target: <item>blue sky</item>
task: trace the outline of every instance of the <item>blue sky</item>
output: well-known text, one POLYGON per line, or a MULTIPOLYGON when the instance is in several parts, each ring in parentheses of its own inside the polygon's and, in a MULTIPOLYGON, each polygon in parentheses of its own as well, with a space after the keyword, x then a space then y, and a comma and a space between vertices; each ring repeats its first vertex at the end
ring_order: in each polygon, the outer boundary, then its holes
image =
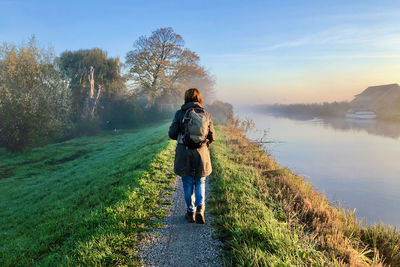
POLYGON ((371 85, 400 82, 400 1, 216 1, 28 1, 0 1, 0 41, 20 43, 35 34, 41 45, 46 46, 53 45, 57 54, 65 50, 99 47, 107 50, 110 56, 118 56, 123 60, 137 38, 142 35, 148 35, 154 30, 161 27, 171 27, 184 38, 187 47, 199 54, 202 63, 216 78, 217 98, 236 103, 273 103, 316 102, 351 99, 353 95, 371 85))

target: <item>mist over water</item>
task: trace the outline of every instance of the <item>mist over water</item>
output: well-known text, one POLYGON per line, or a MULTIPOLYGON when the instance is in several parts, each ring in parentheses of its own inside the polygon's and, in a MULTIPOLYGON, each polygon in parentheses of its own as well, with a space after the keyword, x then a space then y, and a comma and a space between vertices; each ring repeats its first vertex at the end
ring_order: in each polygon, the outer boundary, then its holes
POLYGON ((255 129, 247 134, 250 139, 260 139, 264 134, 264 130, 267 130, 267 136, 262 139, 273 143, 262 144, 281 166, 286 166, 312 183, 317 190, 324 193, 328 199, 349 209, 356 209, 356 215, 360 218, 365 218, 369 224, 382 222, 400 227, 400 199, 399 195, 400 183, 400 124, 378 121, 366 121, 348 120, 340 118, 325 120, 317 118, 307 120, 275 116, 255 112, 247 110, 237 110, 236 112, 240 117, 253 119, 255 123, 255 129))

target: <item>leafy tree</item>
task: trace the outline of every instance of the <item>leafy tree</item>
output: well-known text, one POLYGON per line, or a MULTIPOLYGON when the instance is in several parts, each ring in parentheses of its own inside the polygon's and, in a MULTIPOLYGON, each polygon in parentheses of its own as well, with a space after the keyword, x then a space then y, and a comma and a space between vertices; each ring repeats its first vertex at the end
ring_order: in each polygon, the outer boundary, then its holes
POLYGON ((181 102, 182 96, 185 89, 199 85, 201 90, 205 96, 211 97, 214 83, 213 80, 199 63, 200 58, 197 54, 184 47, 184 40, 180 35, 174 32, 172 28, 160 28, 153 32, 149 37, 143 36, 138 39, 134 45, 134 50, 127 53, 126 60, 126 64, 129 69, 129 80, 133 89, 143 96, 147 97, 147 104, 150 108, 157 101, 158 105, 162 104, 167 105, 172 103, 181 102))
POLYGON ((111 94, 112 95, 118 94, 125 90, 125 79, 120 75, 122 65, 118 58, 108 58, 106 52, 97 48, 88 50, 67 51, 63 52, 58 60, 60 65, 61 70, 68 78, 69 85, 73 93, 72 104, 76 122, 84 116, 88 98, 93 94, 93 87, 97 87, 98 93, 99 91, 109 99, 111 94), (93 81, 94 83, 91 89, 90 79, 91 69, 93 68, 93 81))
POLYGON ((18 47, 14 45, 9 45, 5 43, 1 48, 0 60, 0 145, 5 147, 13 151, 23 150, 32 146, 63 135, 71 125, 69 120, 70 110, 70 92, 66 83, 57 69, 54 63, 54 57, 52 51, 39 48, 34 37, 29 42, 18 47))

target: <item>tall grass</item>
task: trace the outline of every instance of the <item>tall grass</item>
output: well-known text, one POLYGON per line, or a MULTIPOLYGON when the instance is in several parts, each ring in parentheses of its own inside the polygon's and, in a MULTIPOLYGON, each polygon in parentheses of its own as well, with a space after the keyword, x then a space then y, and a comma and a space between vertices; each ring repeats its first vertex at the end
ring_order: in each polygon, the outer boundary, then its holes
POLYGON ((38 265, 42 266, 71 265, 135 265, 139 262, 135 248, 143 232, 158 225, 152 219, 164 216, 164 196, 173 189, 168 185, 175 175, 171 174, 173 158, 173 143, 167 140, 167 125, 157 125, 121 134, 96 137, 84 137, 35 149, 25 154, 10 154, 3 152, 0 157, 0 266, 17 266, 38 265))
MULTIPOLYGON (((333 207, 324 196, 315 191, 312 186, 299 176, 294 174, 288 169, 282 168, 259 146, 249 142, 237 127, 220 126, 221 144, 215 146, 212 153, 215 163, 215 185, 223 195, 230 191, 230 184, 235 183, 247 196, 253 196, 251 201, 259 201, 273 211, 271 215, 291 230, 289 235, 296 235, 301 240, 300 247, 312 247, 315 251, 314 255, 318 255, 317 260, 312 264, 333 264, 357 266, 374 265, 383 265, 400 266, 399 257, 400 233, 393 227, 380 225, 364 227, 362 222, 357 220, 353 213, 333 207), (226 158, 222 160, 220 154, 226 154, 226 158), (249 180, 253 180, 252 184, 247 184, 249 180), (225 183, 220 184, 219 179, 225 183)), ((235 208, 235 203, 237 192, 229 193, 229 199, 225 200, 225 208, 228 213, 235 212, 240 214, 248 221, 255 219, 265 221, 264 217, 247 212, 245 202, 240 210, 235 208)), ((224 216, 224 212, 220 210, 219 201, 223 200, 215 193, 216 213, 221 215, 225 222, 220 225, 221 232, 225 232, 225 225, 236 222, 229 217, 224 216)), ((235 259, 246 249, 234 249, 228 246, 230 249, 227 258, 236 264, 242 265, 243 261, 235 259)), ((251 243, 251 245, 259 250, 266 245, 262 243, 251 243)), ((301 265, 307 263, 294 259, 290 264, 301 265)), ((249 242, 244 239, 235 239, 235 242, 249 242)), ((228 234, 229 239, 233 234, 228 234)), ((271 252, 267 250, 266 255, 271 252)))

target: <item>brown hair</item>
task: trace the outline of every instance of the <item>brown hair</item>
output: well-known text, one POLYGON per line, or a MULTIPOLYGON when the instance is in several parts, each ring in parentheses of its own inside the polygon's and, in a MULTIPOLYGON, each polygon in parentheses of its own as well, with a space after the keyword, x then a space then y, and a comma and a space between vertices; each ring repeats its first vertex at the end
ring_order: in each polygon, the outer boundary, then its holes
POLYGON ((199 90, 195 88, 191 88, 187 90, 186 91, 184 96, 185 104, 189 102, 198 102, 202 105, 203 105, 203 101, 202 96, 199 90))

